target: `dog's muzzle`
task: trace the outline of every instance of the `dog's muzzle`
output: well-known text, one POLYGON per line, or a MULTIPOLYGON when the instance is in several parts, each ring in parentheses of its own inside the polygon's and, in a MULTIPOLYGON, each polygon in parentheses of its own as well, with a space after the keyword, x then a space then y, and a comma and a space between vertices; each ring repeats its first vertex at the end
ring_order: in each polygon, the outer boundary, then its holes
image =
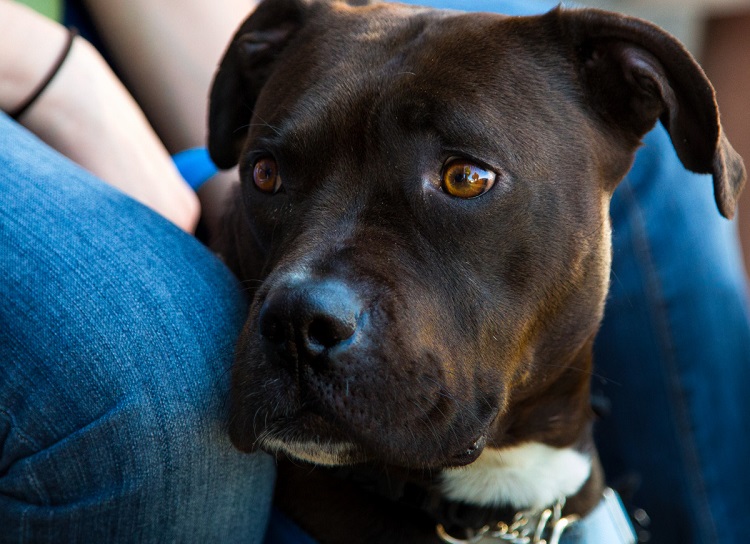
POLYGON ((363 328, 366 314, 358 295, 343 282, 331 279, 321 280, 310 279, 299 283, 277 287, 268 294, 259 314, 259 329, 270 355, 277 358, 291 369, 301 365, 321 368, 332 364, 357 341, 357 332, 363 328))
POLYGON ((233 389, 236 416, 231 431, 236 446, 249 451, 258 447, 322 464, 341 464, 375 458, 401 464, 412 462, 420 466, 455 466, 470 463, 480 455, 486 442, 486 431, 498 408, 471 398, 464 400, 458 394, 470 387, 450 389, 453 376, 445 368, 446 355, 440 352, 440 339, 430 340, 416 326, 410 309, 399 306, 399 297, 369 278, 345 279, 337 276, 281 272, 267 279, 265 289, 258 294, 238 350, 233 389))

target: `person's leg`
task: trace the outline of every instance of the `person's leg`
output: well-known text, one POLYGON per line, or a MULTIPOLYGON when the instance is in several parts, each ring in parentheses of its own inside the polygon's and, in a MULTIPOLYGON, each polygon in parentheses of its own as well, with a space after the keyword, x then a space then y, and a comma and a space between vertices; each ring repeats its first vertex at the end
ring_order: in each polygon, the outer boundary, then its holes
POLYGON ((746 390, 750 377, 750 322, 745 279, 736 234, 736 224, 720 217, 714 201, 710 177, 691 174, 681 166, 664 129, 659 125, 646 139, 632 171, 616 191, 611 208, 614 229, 613 270, 605 319, 596 341, 593 391, 610 399, 610 414, 598 423, 596 437, 607 476, 614 481, 633 474, 640 483, 631 503, 646 510, 652 520, 652 542, 680 544, 742 542, 746 532, 744 521, 750 508, 750 470, 746 467, 750 454, 750 397, 746 390))
POLYGON ((226 434, 228 377, 235 339, 245 317, 246 304, 236 281, 219 261, 194 239, 148 209, 97 180, 46 147, 0 113, 0 542, 260 542, 265 531, 274 477, 273 459, 264 454, 246 455, 233 450, 226 434))

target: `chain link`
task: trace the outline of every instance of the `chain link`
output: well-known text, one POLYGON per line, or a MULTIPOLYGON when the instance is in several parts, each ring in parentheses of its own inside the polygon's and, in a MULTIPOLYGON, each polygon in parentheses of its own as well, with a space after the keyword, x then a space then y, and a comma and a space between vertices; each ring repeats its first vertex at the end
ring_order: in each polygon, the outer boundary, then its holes
POLYGON ((558 544, 565 530, 580 519, 578 515, 570 515, 565 517, 561 515, 565 500, 561 499, 556 502, 554 506, 540 511, 523 511, 516 514, 510 525, 500 521, 494 528, 487 525, 476 531, 467 529, 465 538, 458 538, 448 534, 444 527, 438 523, 436 530, 438 536, 445 544, 475 544, 495 542, 511 544, 558 544), (549 534, 549 540, 546 539, 549 534))

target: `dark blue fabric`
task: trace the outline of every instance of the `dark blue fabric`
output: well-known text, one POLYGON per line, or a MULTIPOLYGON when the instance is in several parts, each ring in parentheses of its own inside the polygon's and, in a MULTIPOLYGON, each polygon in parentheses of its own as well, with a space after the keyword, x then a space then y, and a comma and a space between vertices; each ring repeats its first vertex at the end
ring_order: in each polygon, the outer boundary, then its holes
POLYGON ((228 439, 228 372, 238 332, 245 318, 246 304, 236 280, 217 258, 191 236, 62 157, 0 113, 0 542, 196 542, 261 542, 270 506, 274 474, 273 460, 265 454, 246 455, 234 450, 228 439))
POLYGON ((291 520, 276 508, 272 509, 269 525, 264 544, 316 544, 317 541, 311 537, 301 529, 291 520))
POLYGON ((630 503, 645 508, 653 520, 653 541, 663 543, 743 542, 746 514, 750 506, 750 471, 746 467, 750 454, 750 396, 745 392, 750 379, 750 331, 745 280, 734 224, 718 216, 710 177, 688 173, 680 164, 661 125, 648 136, 631 173, 616 191, 611 207, 613 226, 613 272, 604 321, 596 342, 594 392, 609 398, 612 412, 597 425, 596 438, 608 477, 614 482, 633 475, 641 483, 630 503))
POLYGON ((91 18, 87 10, 85 9, 81 0, 65 0, 63 4, 62 23, 68 27, 74 27, 78 29, 80 35, 90 42, 94 46, 113 68, 117 72, 116 66, 113 62, 106 46, 99 35, 91 18))

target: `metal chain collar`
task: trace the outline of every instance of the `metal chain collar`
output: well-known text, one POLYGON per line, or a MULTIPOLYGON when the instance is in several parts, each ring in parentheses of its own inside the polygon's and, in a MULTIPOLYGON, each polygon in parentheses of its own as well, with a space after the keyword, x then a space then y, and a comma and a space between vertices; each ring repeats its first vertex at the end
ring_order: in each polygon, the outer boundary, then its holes
POLYGON ((566 500, 560 499, 552 507, 539 511, 522 511, 517 513, 510 525, 503 522, 497 523, 494 528, 487 525, 476 531, 467 529, 465 538, 457 538, 448 534, 444 527, 439 523, 436 527, 437 536, 446 544, 476 544, 493 542, 515 544, 559 544, 560 539, 565 530, 581 518, 577 515, 562 516, 562 510, 566 500))

